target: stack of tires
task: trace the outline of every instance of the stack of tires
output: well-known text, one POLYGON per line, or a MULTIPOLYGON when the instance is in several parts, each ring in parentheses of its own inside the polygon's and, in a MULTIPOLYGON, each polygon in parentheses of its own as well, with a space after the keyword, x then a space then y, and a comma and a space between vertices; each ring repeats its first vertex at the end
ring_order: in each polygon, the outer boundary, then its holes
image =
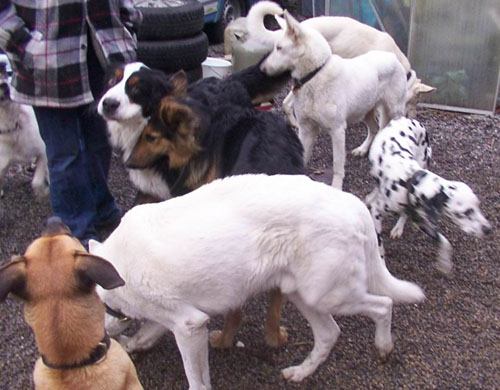
POLYGON ((206 35, 203 31, 204 21, 204 8, 197 0, 136 0, 135 5, 143 13, 143 21, 137 32, 138 45, 137 54, 138 60, 152 68, 161 70, 170 74, 182 69, 187 73, 190 83, 202 77, 202 68, 201 63, 206 59, 208 52, 208 40, 206 35))

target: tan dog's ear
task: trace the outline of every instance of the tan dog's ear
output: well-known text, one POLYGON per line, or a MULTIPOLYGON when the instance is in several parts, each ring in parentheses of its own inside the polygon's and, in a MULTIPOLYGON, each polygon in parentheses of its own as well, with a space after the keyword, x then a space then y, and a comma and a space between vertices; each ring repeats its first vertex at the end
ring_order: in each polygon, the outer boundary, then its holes
POLYGON ((184 96, 187 89, 188 82, 186 72, 185 74, 184 70, 180 70, 174 74, 170 77, 170 81, 173 86, 173 89, 170 95, 176 97, 180 97, 184 96))
POLYGON ((21 256, 14 259, 2 267, 0 269, 0 302, 3 302, 7 297, 10 292, 21 298, 25 298, 26 270, 26 263, 24 257, 21 256))
POLYGON ((302 35, 302 31, 299 23, 286 9, 283 14, 284 17, 286 22, 286 28, 285 30, 286 32, 294 42, 298 42, 302 35))
POLYGON ((124 285, 125 283, 111 263, 100 257, 89 254, 85 252, 76 252, 75 255, 76 259, 75 266, 75 271, 79 279, 85 286, 90 288, 93 284, 97 284, 106 289, 113 289, 124 285))

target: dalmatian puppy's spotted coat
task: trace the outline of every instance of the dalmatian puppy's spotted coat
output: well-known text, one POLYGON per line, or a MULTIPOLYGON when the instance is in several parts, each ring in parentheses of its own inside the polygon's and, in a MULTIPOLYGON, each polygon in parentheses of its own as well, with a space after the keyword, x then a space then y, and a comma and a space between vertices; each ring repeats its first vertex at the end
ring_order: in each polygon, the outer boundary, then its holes
POLYGON ((378 184, 365 200, 371 212, 379 238, 381 254, 383 255, 383 248, 381 238, 383 216, 391 211, 400 217, 391 231, 390 238, 396 238, 401 236, 408 218, 414 221, 419 227, 439 244, 438 269, 445 273, 450 273, 452 269, 452 248, 450 243, 438 229, 437 224, 439 216, 443 213, 466 233, 479 237, 491 232, 491 226, 481 212, 479 200, 467 184, 460 182, 447 180, 427 170, 431 155, 431 150, 426 130, 418 121, 408 119, 403 117, 392 121, 375 137, 369 153, 371 168, 370 173, 378 184))

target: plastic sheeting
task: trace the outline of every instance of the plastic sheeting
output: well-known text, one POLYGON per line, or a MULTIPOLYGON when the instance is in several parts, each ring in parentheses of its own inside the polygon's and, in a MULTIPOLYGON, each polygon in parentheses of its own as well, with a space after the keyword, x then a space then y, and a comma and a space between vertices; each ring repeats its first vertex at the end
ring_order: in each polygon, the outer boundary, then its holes
POLYGON ((494 111, 499 86, 500 70, 500 0, 419 0, 414 2, 412 10, 409 55, 412 66, 426 83, 437 88, 435 92, 424 97, 423 101, 449 109, 462 111, 490 113, 494 111))

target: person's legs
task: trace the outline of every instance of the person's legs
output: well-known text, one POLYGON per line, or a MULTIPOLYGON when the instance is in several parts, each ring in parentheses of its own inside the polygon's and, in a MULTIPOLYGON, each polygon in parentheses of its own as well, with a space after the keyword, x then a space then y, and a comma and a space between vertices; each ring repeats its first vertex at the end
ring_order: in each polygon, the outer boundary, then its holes
POLYGON ((108 174, 111 160, 112 150, 108 141, 106 125, 104 120, 98 115, 90 110, 88 107, 81 107, 82 139, 83 139, 93 193, 95 201, 96 213, 94 221, 95 226, 99 229, 101 226, 118 223, 121 217, 121 212, 117 206, 112 195, 109 190, 107 184, 108 174))
POLYGON ((97 233, 94 226, 94 220, 96 213, 96 205, 93 190, 93 185, 89 174, 88 163, 85 153, 85 146, 82 140, 82 128, 79 113, 80 109, 69 109, 34 107, 41 135, 46 145, 50 179, 51 202, 54 215, 59 216, 69 227, 77 238, 83 241, 93 238, 97 238, 97 233))

